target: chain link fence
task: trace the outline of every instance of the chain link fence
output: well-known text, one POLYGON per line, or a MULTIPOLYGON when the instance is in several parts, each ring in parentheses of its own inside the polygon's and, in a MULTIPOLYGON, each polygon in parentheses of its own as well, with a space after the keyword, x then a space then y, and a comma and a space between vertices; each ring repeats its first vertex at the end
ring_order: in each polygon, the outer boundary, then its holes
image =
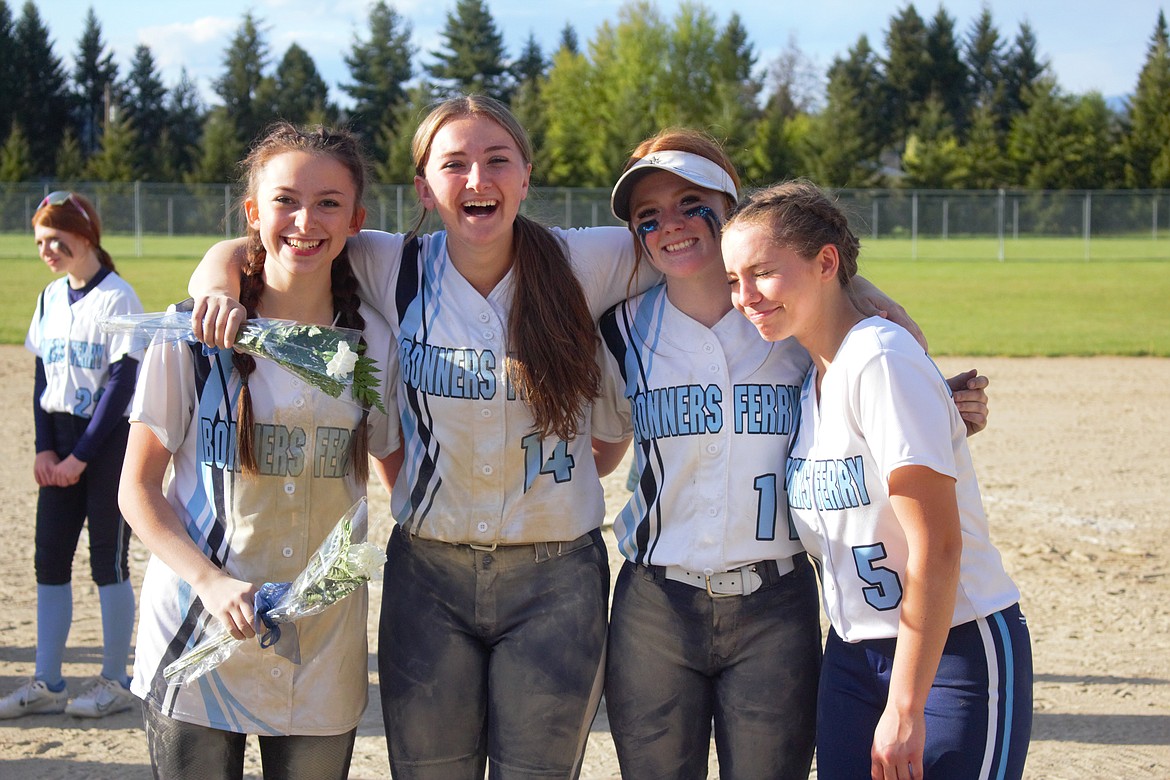
MULTIPOLYGON (((888 243, 897 256, 928 260, 960 255, 965 259, 1048 259, 1039 255, 1056 252, 1060 259, 1170 259, 1170 191, 970 191, 884 190, 838 190, 836 194, 863 243, 888 243), (977 247, 978 258, 955 248, 964 242, 977 247), (1044 239, 1047 247, 1043 252, 1032 248, 1035 239, 1044 239)), ((137 237, 140 256, 142 236, 234 236, 242 234, 237 191, 231 184, 81 183, 70 185, 48 182, 0 184, 0 233, 31 233, 30 219, 46 193, 68 187, 88 195, 99 208, 105 233, 137 237)), ((609 189, 559 188, 532 188, 523 211, 543 223, 571 227, 620 224, 609 211, 609 189)), ((366 195, 367 227, 393 232, 408 231, 420 213, 413 186, 372 184, 366 195)))

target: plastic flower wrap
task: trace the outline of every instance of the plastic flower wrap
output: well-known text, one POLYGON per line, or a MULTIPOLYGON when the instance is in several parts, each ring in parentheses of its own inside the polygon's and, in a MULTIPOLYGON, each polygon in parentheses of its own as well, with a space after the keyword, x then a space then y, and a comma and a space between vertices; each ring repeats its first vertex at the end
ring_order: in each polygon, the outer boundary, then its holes
MULTIPOLYGON (((271 360, 334 398, 341 398, 344 391, 349 390, 348 398, 363 408, 375 407, 386 412, 379 391, 380 381, 375 374, 376 362, 365 355, 360 331, 339 327, 304 324, 289 320, 257 318, 247 321, 236 335, 233 348, 256 357, 271 360)), ((132 334, 135 338, 134 352, 143 349, 155 340, 196 342, 191 326, 191 313, 186 310, 129 315, 114 315, 101 318, 100 325, 105 332, 132 334)))
MULTIPOLYGON (((255 596, 257 621, 268 629, 258 637, 262 647, 274 646, 276 652, 299 664, 299 650, 294 621, 321 612, 380 575, 386 560, 385 552, 366 541, 368 530, 368 503, 364 496, 341 518, 309 560, 304 570, 290 583, 264 583, 255 596)), ((164 669, 164 677, 170 686, 185 684, 212 670, 225 661, 247 640, 234 639, 218 619, 212 618, 211 626, 197 644, 164 669)))

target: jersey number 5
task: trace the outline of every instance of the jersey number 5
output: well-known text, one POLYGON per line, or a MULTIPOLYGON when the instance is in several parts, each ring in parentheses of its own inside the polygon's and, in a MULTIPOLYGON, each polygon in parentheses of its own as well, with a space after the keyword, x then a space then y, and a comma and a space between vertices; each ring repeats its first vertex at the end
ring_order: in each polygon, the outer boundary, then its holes
POLYGON ((875 565, 876 562, 883 560, 887 557, 884 544, 877 544, 852 548, 858 575, 870 586, 863 588, 864 599, 870 606, 879 611, 886 611, 898 607, 902 597, 902 587, 897 573, 889 568, 875 565))

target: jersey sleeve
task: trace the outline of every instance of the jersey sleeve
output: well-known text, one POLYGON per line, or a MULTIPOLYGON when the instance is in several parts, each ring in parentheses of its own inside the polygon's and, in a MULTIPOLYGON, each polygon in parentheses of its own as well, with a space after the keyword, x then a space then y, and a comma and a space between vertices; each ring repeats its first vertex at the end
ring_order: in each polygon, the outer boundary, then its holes
POLYGON ((858 423, 882 475, 886 479, 899 467, 912 465, 923 466, 955 479, 957 471, 952 443, 953 431, 952 411, 957 416, 948 388, 931 359, 919 349, 916 355, 909 349, 886 348, 876 354, 861 367, 856 386, 855 407, 858 411, 858 423))
POLYGON ((362 300, 386 317, 394 311, 394 283, 400 263, 404 235, 372 230, 364 230, 348 240, 349 259, 358 283, 358 293, 362 300))
POLYGON ((196 404, 195 376, 191 348, 185 344, 157 340, 145 351, 139 370, 137 388, 130 407, 129 420, 147 425, 167 450, 173 453, 177 451, 185 439, 196 404))
POLYGON ((592 315, 595 320, 608 308, 625 299, 649 289, 661 278, 648 262, 637 263, 632 235, 626 228, 604 226, 572 229, 553 229, 566 243, 569 249, 570 262, 582 287, 592 315))
POLYGON ((399 445, 399 423, 396 392, 398 385, 399 370, 395 344, 388 324, 378 311, 363 305, 360 311, 366 323, 363 335, 366 345, 366 354, 375 361, 379 383, 378 390, 386 412, 382 412, 375 408, 370 409, 368 421, 370 425, 369 452, 373 457, 382 458, 390 454, 399 445))
MULTIPOLYGON (((622 441, 632 435, 633 429, 630 402, 625 393, 625 384, 620 365, 603 336, 599 341, 597 358, 601 371, 600 395, 594 403, 591 421, 591 432, 593 436, 604 441, 614 443, 622 441)), ((603 325, 614 317, 612 308, 600 319, 603 325)))
POLYGON ((47 286, 38 297, 25 341, 25 348, 39 358, 43 358, 40 347, 42 335, 43 308, 48 292, 47 286))

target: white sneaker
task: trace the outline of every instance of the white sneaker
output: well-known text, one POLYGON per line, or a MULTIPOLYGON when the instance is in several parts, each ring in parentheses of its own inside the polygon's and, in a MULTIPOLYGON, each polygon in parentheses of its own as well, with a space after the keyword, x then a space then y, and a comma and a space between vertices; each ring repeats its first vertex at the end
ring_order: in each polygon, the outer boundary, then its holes
POLYGON ((127 710, 137 703, 136 697, 120 683, 99 675, 85 691, 68 703, 64 710, 68 714, 78 717, 98 718, 127 710))
POLYGON ((46 683, 40 680, 31 678, 26 683, 0 700, 0 719, 11 719, 34 713, 53 714, 64 712, 68 698, 67 688, 57 692, 50 690, 46 683))

